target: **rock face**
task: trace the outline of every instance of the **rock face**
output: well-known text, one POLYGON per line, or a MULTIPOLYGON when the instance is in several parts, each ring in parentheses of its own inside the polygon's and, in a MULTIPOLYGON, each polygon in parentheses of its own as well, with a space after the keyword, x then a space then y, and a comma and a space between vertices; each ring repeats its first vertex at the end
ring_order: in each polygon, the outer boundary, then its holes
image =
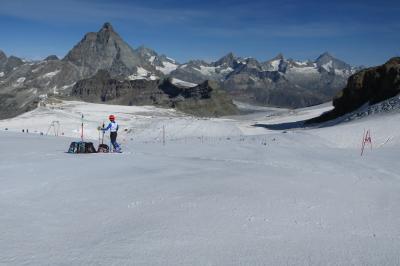
POLYGON ((161 102, 166 99, 162 94, 162 92, 158 90, 159 80, 146 80, 142 79, 138 80, 124 80, 122 81, 112 78, 110 74, 105 70, 100 70, 97 74, 90 78, 84 79, 77 82, 72 89, 71 96, 72 96, 84 101, 98 103, 109 103, 125 105, 149 105, 161 102))
POLYGON ((348 80, 347 86, 334 98, 333 103, 334 108, 331 112, 326 113, 319 117, 312 120, 308 123, 321 122, 336 118, 353 111, 365 104, 372 105, 395 96, 400 93, 400 57, 396 57, 391 59, 383 65, 362 70, 351 76, 348 80))
POLYGON ((163 80, 147 80, 143 79, 133 80, 119 80, 113 79, 107 71, 100 70, 97 74, 90 78, 78 81, 72 89, 71 97, 90 102, 99 103, 108 103, 126 105, 153 105, 178 109, 186 113, 201 116, 220 116, 237 114, 238 110, 228 95, 211 82, 205 82, 197 86, 189 88, 185 88, 174 85, 169 79, 163 80))
MULTIPOLYGON (((189 88, 180 88, 181 92, 177 97, 178 99, 174 103, 177 109, 190 114, 197 116, 204 116, 208 117, 210 116, 214 117, 230 115, 235 115, 239 113, 237 106, 233 104, 232 100, 229 96, 224 90, 220 89, 218 83, 211 81, 205 81, 197 86, 189 88), (184 99, 179 99, 181 95, 184 99)), ((171 84, 168 80, 168 85, 171 84)))
POLYGON ((93 32, 87 33, 84 37, 65 57, 62 61, 70 62, 79 67, 83 76, 90 76, 102 69, 107 69, 113 75, 129 75, 138 66, 142 66, 145 64, 138 55, 114 30, 110 23, 105 23, 98 33, 93 32))
POLYGON ((4 76, 5 75, 13 71, 17 68, 23 64, 23 62, 20 58, 13 56, 7 57, 5 53, 4 52, 0 50, 0 72, 2 72, 4 76))

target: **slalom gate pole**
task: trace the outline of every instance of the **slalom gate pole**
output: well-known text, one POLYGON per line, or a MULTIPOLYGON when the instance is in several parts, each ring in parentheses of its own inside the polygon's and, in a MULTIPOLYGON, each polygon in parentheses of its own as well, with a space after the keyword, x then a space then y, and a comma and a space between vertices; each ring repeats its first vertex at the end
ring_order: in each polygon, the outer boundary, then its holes
POLYGON ((362 138, 361 151, 361 152, 360 156, 364 155, 363 154, 365 143, 364 139, 365 141, 365 128, 364 130, 362 138))
POLYGON ((365 128, 364 130, 362 142, 361 151, 361 156, 362 156, 366 145, 369 144, 372 151, 372 141, 371 134, 369 128, 366 132, 365 130, 365 128))
MULTIPOLYGON (((101 143, 102 145, 104 141, 104 137, 105 133, 102 129, 102 136, 101 143)), ((104 129, 105 125, 103 120, 102 128, 104 129)))
POLYGON ((83 138, 84 134, 83 129, 84 131, 84 121, 83 123, 84 116, 82 112, 81 119, 81 140, 83 143, 83 138))
POLYGON ((368 135, 366 141, 370 144, 370 148, 372 152, 372 143, 371 132, 369 129, 367 133, 368 133, 368 135))
POLYGON ((98 130, 98 137, 99 143, 100 145, 101 137, 101 133, 99 129, 98 130))
POLYGON ((165 125, 163 125, 163 146, 165 146, 165 125))

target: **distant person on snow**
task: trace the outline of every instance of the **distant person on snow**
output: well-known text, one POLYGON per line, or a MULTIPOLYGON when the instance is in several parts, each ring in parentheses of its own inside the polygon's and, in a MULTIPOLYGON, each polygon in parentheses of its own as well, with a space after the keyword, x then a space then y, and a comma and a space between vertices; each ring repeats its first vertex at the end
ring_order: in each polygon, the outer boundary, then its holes
POLYGON ((119 144, 116 142, 117 136, 117 134, 119 127, 117 123, 116 121, 115 123, 115 117, 114 115, 110 115, 109 118, 110 122, 107 127, 102 129, 103 131, 104 132, 108 130, 110 130, 110 136, 111 144, 113 145, 114 149, 114 151, 118 152, 122 152, 121 151, 119 144))

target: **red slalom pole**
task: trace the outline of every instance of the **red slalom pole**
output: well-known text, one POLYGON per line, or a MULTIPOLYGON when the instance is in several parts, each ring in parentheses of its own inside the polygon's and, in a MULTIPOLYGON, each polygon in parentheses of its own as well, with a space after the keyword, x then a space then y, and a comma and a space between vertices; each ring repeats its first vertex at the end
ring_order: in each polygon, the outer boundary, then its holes
POLYGON ((372 141, 371 134, 369 128, 366 132, 365 129, 364 130, 362 143, 361 150, 361 156, 362 156, 366 145, 369 144, 371 148, 372 151, 372 141))
POLYGON ((365 128, 364 130, 362 139, 361 154, 362 157, 364 149, 365 143, 365 128))

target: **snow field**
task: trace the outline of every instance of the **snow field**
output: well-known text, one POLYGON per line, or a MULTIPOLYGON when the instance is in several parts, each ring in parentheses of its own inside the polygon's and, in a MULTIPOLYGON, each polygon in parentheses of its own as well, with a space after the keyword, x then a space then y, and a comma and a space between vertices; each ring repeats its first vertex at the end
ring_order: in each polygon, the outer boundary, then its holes
POLYGON ((65 101, 62 105, 41 108, 13 119, 1 121, 0 128, 9 127, 9 132, 0 131, 0 208, 0 264, 13 265, 222 265, 400 265, 400 192, 400 172, 397 161, 400 146, 399 115, 383 115, 327 128, 277 131, 251 127, 254 123, 281 123, 301 120, 327 110, 329 105, 291 111, 273 109, 239 118, 201 119, 184 116, 174 111, 149 107, 133 107, 97 105, 65 101), (85 114, 88 133, 97 145, 97 131, 89 131, 110 113, 114 113, 123 127, 129 130, 120 134, 120 140, 126 137, 123 154, 66 154, 69 143, 78 137, 73 130, 79 122, 80 112, 85 114), (70 138, 18 133, 29 124, 38 131, 48 127, 48 120, 60 120, 70 138), (371 128, 373 139, 389 133, 393 138, 384 145, 366 151, 363 157, 358 154, 363 128, 371 128), (160 129, 166 126, 167 141, 164 146, 160 129))

